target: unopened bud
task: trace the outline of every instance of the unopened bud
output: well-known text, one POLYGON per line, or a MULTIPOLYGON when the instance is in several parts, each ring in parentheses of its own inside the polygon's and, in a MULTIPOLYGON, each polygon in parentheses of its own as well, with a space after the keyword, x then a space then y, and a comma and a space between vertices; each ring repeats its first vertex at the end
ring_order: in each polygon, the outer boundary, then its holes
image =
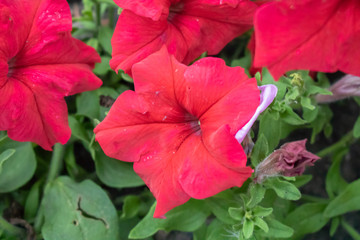
POLYGON ((266 158, 256 167, 255 172, 255 181, 261 183, 264 179, 268 177, 279 176, 296 176, 301 175, 304 171, 306 166, 312 166, 314 162, 321 158, 311 153, 306 150, 306 139, 298 141, 290 142, 283 145, 277 150, 276 150, 266 158))
POLYGON ((333 95, 318 95, 317 94, 316 99, 318 103, 327 103, 332 102, 346 98, 354 96, 360 96, 360 77, 348 74, 343 77, 327 89, 333 93, 333 95))

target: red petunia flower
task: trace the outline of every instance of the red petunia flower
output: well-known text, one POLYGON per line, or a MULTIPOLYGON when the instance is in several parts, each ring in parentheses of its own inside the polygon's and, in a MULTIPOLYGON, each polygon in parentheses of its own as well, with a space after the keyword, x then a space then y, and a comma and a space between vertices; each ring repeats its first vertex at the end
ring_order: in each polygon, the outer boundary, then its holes
POLYGON ((196 58, 206 51, 211 55, 216 54, 230 41, 251 28, 253 20, 253 15, 257 5, 249 0, 226 0, 220 1, 216 0, 152 0, 136 1, 114 0, 118 5, 124 9, 120 16, 112 39, 113 57, 109 65, 116 71, 121 69, 130 74, 132 65, 142 60, 151 54, 159 50, 164 43, 167 46, 169 53, 175 56, 178 61, 188 64, 196 58))
POLYGON ((64 97, 73 94, 98 88, 103 83, 92 72, 95 62, 100 62, 100 57, 93 48, 89 47, 82 42, 71 37, 72 20, 69 6, 65 0, 0 0, 0 92, 1 96, 0 103, 0 130, 7 130, 8 136, 16 141, 33 141, 48 151, 57 142, 66 143, 70 137, 71 131, 68 125, 67 108, 64 97))
POLYGON ((215 58, 204 58, 187 67, 168 54, 164 46, 159 52, 153 54, 144 60, 134 65, 132 70, 134 79, 135 91, 125 91, 115 102, 104 121, 95 128, 96 139, 108 156, 125 161, 134 162, 134 169, 149 187, 157 200, 157 204, 154 217, 160 217, 173 208, 188 201, 190 197, 200 199, 208 197, 233 186, 241 186, 245 180, 251 176, 253 170, 246 166, 247 158, 240 144, 258 115, 262 111, 268 106, 276 95, 276 91, 265 91, 265 99, 260 105, 260 93, 254 78, 249 79, 242 68, 238 67, 232 68, 225 65, 223 60, 215 58), (243 128, 248 130, 244 132, 238 131, 243 128), (261 105, 262 110, 257 109, 261 105))
POLYGON ((334 72, 339 70, 351 74, 360 76, 360 22, 358 18, 360 15, 360 2, 357 0, 328 0, 324 1, 314 0, 299 1, 291 0, 279 0, 263 5, 256 11, 254 19, 255 33, 255 46, 254 67, 267 67, 276 80, 287 71, 292 70, 302 69, 326 72, 334 72))

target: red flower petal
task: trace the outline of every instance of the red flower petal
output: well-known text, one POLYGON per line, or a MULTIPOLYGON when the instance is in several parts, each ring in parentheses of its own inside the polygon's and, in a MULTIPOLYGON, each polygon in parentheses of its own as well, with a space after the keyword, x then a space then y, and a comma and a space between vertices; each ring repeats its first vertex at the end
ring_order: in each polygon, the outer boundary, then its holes
POLYGON ((169 52, 176 57, 176 59, 187 64, 206 51, 210 54, 217 54, 229 41, 251 28, 253 14, 257 6, 250 1, 241 1, 237 3, 231 0, 227 1, 227 4, 214 3, 214 1, 195 0, 197 1, 181 1, 170 7, 170 14, 164 13, 155 21, 149 18, 137 15, 130 11, 124 10, 120 16, 112 39, 113 53, 113 58, 110 63, 111 67, 117 71, 121 69, 127 73, 131 74, 131 65, 142 60, 149 55, 159 50, 164 43, 167 47, 169 52), (216 41, 213 39, 216 35, 216 41))
POLYGON ((99 62, 100 58, 94 49, 71 37, 71 19, 70 8, 65 0, 51 1, 52 0, 18 1, 3 0, 0 6, 0 13, 4 14, 0 19, 0 69, 5 71, 0 75, 0 94, 3 96, 0 101, 0 130, 8 130, 8 137, 18 141, 34 141, 48 151, 57 142, 64 144, 70 137, 70 130, 67 119, 67 108, 64 97, 76 93, 96 89, 101 85, 101 81, 92 72, 95 62, 99 62))
POLYGON ((276 80, 288 70, 303 69, 327 72, 333 72, 339 70, 352 74, 360 75, 359 61, 360 55, 360 44, 358 40, 360 29, 360 22, 356 20, 360 13, 360 3, 356 0, 350 0, 342 1, 338 0, 320 1, 314 0, 300 1, 282 0, 263 5, 256 13, 255 18, 256 46, 254 62, 255 67, 260 67, 264 66, 268 67, 276 80))
POLYGON ((193 134, 186 139, 179 149, 175 156, 176 161, 183 161, 180 174, 180 182, 184 191, 192 197, 200 199, 212 196, 228 188, 236 186, 240 187, 251 175, 253 171, 250 167, 245 167, 246 163, 246 156, 241 146, 229 132, 227 125, 220 128, 209 137, 212 145, 210 149, 203 141, 202 136, 193 134))
POLYGON ((122 8, 130 10, 138 15, 150 18, 154 21, 160 20, 159 19, 162 14, 168 14, 170 5, 170 2, 175 0, 144 0, 140 1, 118 0, 114 0, 115 3, 122 8))
POLYGON ((255 112, 260 102, 259 92, 255 78, 249 79, 242 68, 238 67, 232 68, 227 67, 222 59, 214 58, 202 58, 186 69, 184 81, 178 83, 175 87, 176 94, 181 105, 189 112, 200 119, 202 130, 206 128, 214 131, 222 125, 229 124, 231 128, 231 133, 233 134, 246 124, 255 112))

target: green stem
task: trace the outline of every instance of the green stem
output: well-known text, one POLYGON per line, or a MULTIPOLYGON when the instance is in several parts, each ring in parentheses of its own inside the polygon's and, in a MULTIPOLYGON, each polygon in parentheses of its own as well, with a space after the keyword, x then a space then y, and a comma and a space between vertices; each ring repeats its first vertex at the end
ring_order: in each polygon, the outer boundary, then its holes
POLYGON ((344 220, 342 220, 341 223, 343 227, 354 240, 360 240, 360 234, 350 225, 344 220))
POLYGON ((322 150, 315 155, 317 155, 322 158, 323 157, 337 151, 337 150, 345 147, 349 145, 355 140, 356 140, 353 136, 353 131, 350 131, 345 135, 337 142, 322 150))
POLYGON ((54 145, 54 148, 50 164, 50 167, 46 182, 45 186, 56 178, 59 174, 61 170, 63 163, 63 158, 65 150, 65 146, 60 144, 61 143, 58 143, 54 145))
POLYGON ((1 229, 8 234, 12 236, 16 236, 22 239, 25 235, 25 232, 21 229, 11 224, 7 221, 1 216, 0 217, 0 229, 1 229))

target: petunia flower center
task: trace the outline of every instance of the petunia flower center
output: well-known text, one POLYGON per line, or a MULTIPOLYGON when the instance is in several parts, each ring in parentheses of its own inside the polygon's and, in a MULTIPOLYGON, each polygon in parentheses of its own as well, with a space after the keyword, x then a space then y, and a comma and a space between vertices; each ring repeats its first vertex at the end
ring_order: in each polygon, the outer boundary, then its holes
POLYGON ((196 119, 194 119, 194 120, 190 122, 191 130, 192 130, 194 134, 200 135, 201 133, 201 127, 200 127, 201 125, 200 120, 196 119))
POLYGON ((180 2, 173 4, 172 3, 169 9, 168 21, 172 21, 175 16, 183 11, 184 7, 184 3, 180 1, 180 2))
POLYGON ((11 77, 14 71, 15 63, 15 58, 11 58, 8 62, 8 70, 7 77, 11 77))

